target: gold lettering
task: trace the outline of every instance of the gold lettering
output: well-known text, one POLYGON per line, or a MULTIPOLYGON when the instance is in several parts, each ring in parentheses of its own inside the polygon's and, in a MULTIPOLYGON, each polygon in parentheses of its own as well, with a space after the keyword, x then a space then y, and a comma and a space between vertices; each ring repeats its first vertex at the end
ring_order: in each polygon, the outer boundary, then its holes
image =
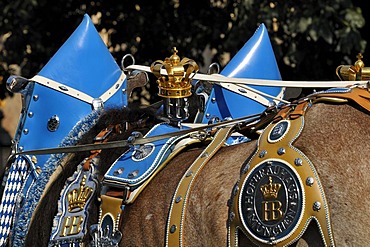
POLYGON ((283 214, 282 210, 281 209, 282 203, 279 201, 263 201, 262 204, 263 204, 262 209, 262 215, 263 221, 267 221, 278 220, 282 218, 283 214))
POLYGON ((77 216, 69 216, 64 218, 64 221, 62 229, 60 236, 63 237, 67 236, 74 235, 78 234, 81 230, 81 225, 84 219, 83 216, 79 215, 77 216))

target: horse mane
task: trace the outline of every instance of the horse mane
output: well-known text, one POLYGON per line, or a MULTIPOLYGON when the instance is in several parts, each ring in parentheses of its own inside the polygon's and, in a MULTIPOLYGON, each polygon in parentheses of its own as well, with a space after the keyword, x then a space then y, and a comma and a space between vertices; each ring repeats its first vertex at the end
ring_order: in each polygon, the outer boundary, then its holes
MULTIPOLYGON (((45 200, 41 200, 37 207, 37 209, 33 218, 38 220, 32 220, 29 229, 25 243, 26 246, 48 246, 48 240, 50 236, 52 225, 52 220, 57 211, 58 201, 60 196, 60 192, 64 186, 66 181, 75 171, 78 165, 84 158, 89 157, 90 152, 79 152, 67 156, 59 165, 63 169, 57 176, 49 181, 47 188, 45 188, 44 196, 45 200)), ((163 119, 159 118, 155 108, 150 106, 143 108, 135 107, 113 108, 107 109, 99 118, 95 125, 84 135, 80 139, 78 144, 86 144, 93 143, 97 134, 108 126, 120 124, 126 122, 130 123, 145 122, 141 129, 135 129, 135 131, 141 131, 144 135, 153 126, 158 123, 163 122, 163 119)), ((98 176, 105 173, 109 167, 127 148, 106 149, 100 155, 100 164, 98 170, 98 176)), ((109 141, 124 140, 130 136, 131 131, 118 133, 110 137, 109 141)), ((98 210, 98 200, 91 204, 91 210, 98 210)), ((89 221, 96 222, 96 218, 92 217, 89 221)))

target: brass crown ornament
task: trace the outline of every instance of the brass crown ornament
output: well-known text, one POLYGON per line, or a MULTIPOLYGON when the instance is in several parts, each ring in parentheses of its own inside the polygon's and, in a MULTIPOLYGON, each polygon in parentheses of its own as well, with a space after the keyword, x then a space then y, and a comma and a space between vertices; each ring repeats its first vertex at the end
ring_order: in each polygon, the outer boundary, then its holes
POLYGON ((363 81, 370 80, 370 67, 365 67, 365 65, 363 61, 362 60, 363 56, 360 52, 357 56, 357 60, 354 65, 341 65, 337 67, 336 72, 336 73, 340 80, 345 81, 363 81))
POLYGON ((180 62, 180 58, 177 54, 178 51, 175 46, 173 49, 173 55, 163 61, 161 60, 157 60, 151 64, 150 68, 154 75, 158 78, 157 80, 159 91, 158 95, 165 98, 185 98, 191 96, 191 89, 192 85, 191 82, 192 78, 190 76, 194 73, 198 72, 199 68, 196 62, 194 60, 184 57, 180 62), (164 72, 162 69, 165 69, 167 76, 164 72))
POLYGON ((280 190, 281 186, 281 184, 276 183, 272 183, 272 177, 269 177, 269 183, 261 186, 260 189, 263 194, 264 199, 266 200, 277 199, 279 190, 280 190))
POLYGON ((87 202, 94 192, 92 187, 86 186, 86 175, 84 175, 80 184, 79 188, 74 189, 68 193, 68 203, 69 201, 68 210, 70 212, 77 212, 83 210, 84 207, 87 202))

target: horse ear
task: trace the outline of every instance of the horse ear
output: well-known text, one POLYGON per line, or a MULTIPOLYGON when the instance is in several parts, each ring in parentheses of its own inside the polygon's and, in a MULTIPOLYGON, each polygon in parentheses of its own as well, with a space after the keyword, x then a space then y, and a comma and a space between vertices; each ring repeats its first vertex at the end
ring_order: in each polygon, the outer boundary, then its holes
MULTIPOLYGON (((281 80, 281 76, 268 34, 268 32, 264 24, 261 24, 254 34, 244 45, 230 61, 221 72, 221 74, 228 77, 249 78, 260 79, 281 80)), ((256 101, 254 96, 251 97, 249 91, 243 94, 241 89, 233 92, 219 85, 214 84, 209 99, 206 105, 205 113, 202 122, 204 123, 208 122, 210 118, 215 117, 222 119, 230 117, 235 118, 262 112, 266 109, 266 105, 256 101)), ((263 92, 281 98, 283 97, 284 87, 249 86, 263 92)), ((265 103, 272 100, 261 96, 265 103)))

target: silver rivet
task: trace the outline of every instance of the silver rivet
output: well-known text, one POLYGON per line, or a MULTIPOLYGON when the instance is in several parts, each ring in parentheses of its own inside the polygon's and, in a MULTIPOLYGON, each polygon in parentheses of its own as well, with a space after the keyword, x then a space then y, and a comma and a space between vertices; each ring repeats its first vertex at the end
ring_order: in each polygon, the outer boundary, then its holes
POLYGON ((192 176, 193 172, 191 171, 189 171, 186 175, 186 177, 188 177, 192 176))
POLYGON ((231 212, 229 216, 231 222, 232 220, 233 222, 233 220, 235 217, 235 213, 233 212, 231 212))
POLYGON ((268 103, 268 107, 275 107, 276 105, 277 104, 273 101, 269 101, 268 103))
POLYGON ((284 152, 286 152, 284 148, 279 148, 277 152, 279 154, 277 155, 282 155, 286 153, 284 152))
POLYGON ((175 232, 177 228, 176 225, 172 225, 170 229, 170 233, 174 233, 175 232))
POLYGON ((321 208, 321 203, 317 201, 315 203, 314 201, 313 208, 314 211, 319 211, 321 208))
POLYGON ((210 119, 208 118, 210 118, 210 114, 208 112, 206 115, 206 118, 210 119))
POLYGON ((56 115, 52 115, 54 116, 50 117, 47 123, 47 129, 52 132, 56 131, 59 127, 60 124, 60 120, 58 116, 56 115))
POLYGON ((67 87, 62 85, 63 86, 59 86, 59 88, 63 91, 69 91, 67 87))
POLYGON ((24 129, 23 132, 26 136, 29 132, 29 130, 28 129, 24 129))
POLYGON ((216 98, 213 97, 211 100, 212 103, 215 103, 216 102, 216 98))
POLYGON ((99 98, 95 98, 94 100, 93 98, 92 105, 92 109, 95 110, 99 110, 104 108, 104 104, 103 100, 102 100, 99 98))
POLYGON ((24 149, 24 147, 22 146, 21 147, 20 145, 19 150, 21 153, 24 149))
POLYGON ((124 170, 124 168, 123 167, 116 169, 113 173, 113 175, 117 176, 118 175, 122 174, 124 170))
POLYGON ((267 151, 266 150, 262 150, 259 155, 259 158, 263 158, 267 153, 267 151))
POLYGON ((133 170, 135 171, 131 171, 128 175, 129 180, 130 179, 136 177, 138 175, 139 171, 137 170, 133 170))
POLYGON ((31 119, 34 115, 33 112, 29 112, 28 115, 31 119))
POLYGON ((297 158, 294 160, 294 164, 297 166, 302 166, 303 162, 301 158, 297 158))
POLYGON ((125 94, 126 94, 126 89, 122 89, 122 93, 125 94))
POLYGON ((39 97, 38 95, 34 95, 33 98, 34 101, 36 101, 40 98, 39 97))
POLYGON ((314 178, 312 177, 308 177, 306 180, 306 185, 311 186, 314 184, 314 178))
POLYGON ((176 198, 175 202, 178 203, 182 200, 182 196, 180 195, 176 198))
POLYGON ((208 157, 209 156, 208 152, 206 152, 202 154, 201 157, 201 158, 208 157))
POLYGON ((233 190, 233 196, 235 196, 239 190, 239 187, 237 186, 235 186, 233 190))

